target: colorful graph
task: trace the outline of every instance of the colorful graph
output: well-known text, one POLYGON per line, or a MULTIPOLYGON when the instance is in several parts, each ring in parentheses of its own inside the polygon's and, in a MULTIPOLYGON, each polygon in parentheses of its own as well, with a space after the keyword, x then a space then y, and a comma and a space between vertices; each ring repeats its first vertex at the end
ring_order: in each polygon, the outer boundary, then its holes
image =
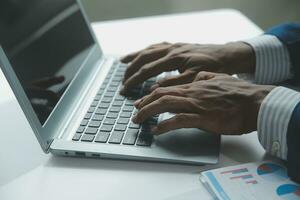
POLYGON ((289 200, 299 200, 300 198, 300 186, 292 184, 284 184, 286 185, 282 185, 278 187, 276 193, 277 191, 278 196, 279 196, 284 199, 289 200))
POLYGON ((254 177, 250 174, 245 174, 247 175, 235 176, 229 178, 233 180, 234 179, 241 179, 245 180, 246 179, 250 179, 254 177))
POLYGON ((245 180, 245 183, 248 184, 256 184, 258 183, 254 178, 252 174, 250 174, 248 168, 237 168, 239 169, 234 169, 220 172, 220 174, 224 175, 228 174, 230 180, 245 180))
POLYGON ((257 169, 257 174, 261 176, 263 178, 269 181, 278 181, 283 180, 288 178, 286 171, 282 166, 272 163, 264 163, 260 165, 259 165, 257 169))
POLYGON ((246 172, 250 171, 246 168, 238 168, 240 169, 235 169, 221 172, 221 174, 226 174, 230 173, 233 174, 237 174, 246 172))

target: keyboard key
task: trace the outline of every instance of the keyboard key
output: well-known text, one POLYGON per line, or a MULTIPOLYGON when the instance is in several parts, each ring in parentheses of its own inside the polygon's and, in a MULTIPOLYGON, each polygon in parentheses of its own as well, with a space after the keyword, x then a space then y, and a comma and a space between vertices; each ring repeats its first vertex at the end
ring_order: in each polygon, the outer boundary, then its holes
POLYGON ((85 128, 86 127, 81 126, 77 129, 76 133, 83 133, 83 132, 85 128))
POLYGON ((83 135, 81 139, 81 141, 90 142, 92 142, 93 141, 95 136, 93 135, 83 135))
MULTIPOLYGON (((117 91, 117 87, 115 86, 111 86, 113 87, 109 87, 107 90, 107 91, 112 92, 116 92, 117 91)), ((119 84, 119 83, 118 82, 118 84, 119 84)))
MULTIPOLYGON (((99 101, 101 99, 102 95, 97 94, 94 99, 99 101)), ((104 91, 103 90, 103 92, 104 92, 104 91)))
POLYGON ((109 132, 111 132, 113 127, 112 125, 102 125, 100 129, 100 131, 109 132))
POLYGON ((129 118, 119 118, 117 122, 119 124, 128 124, 129 122, 129 118))
POLYGON ((92 119, 94 121, 102 121, 104 119, 104 115, 101 115, 95 114, 92 119))
POLYGON ((86 113, 86 116, 85 114, 84 119, 90 119, 92 115, 92 113, 86 113))
POLYGON ((134 129, 139 129, 140 128, 140 124, 136 124, 131 122, 129 126, 129 128, 134 129))
POLYGON ((78 134, 78 133, 74 135, 72 139, 74 141, 79 141, 81 137, 81 134, 78 134))
POLYGON ((139 146, 151 146, 153 139, 153 135, 148 133, 145 133, 141 132, 139 136, 136 144, 139 146))
POLYGON ((114 82, 121 82, 122 81, 122 77, 113 77, 112 80, 114 82))
POLYGON ((88 127, 85 132, 85 134, 95 135, 96 134, 98 129, 96 128, 94 128, 88 127))
POLYGON ((126 118, 130 118, 131 117, 131 113, 129 112, 121 112, 120 117, 126 118))
POLYGON ((114 101, 112 105, 112 106, 116 107, 120 107, 124 104, 123 103, 122 101, 114 101))
POLYGON ((101 121, 92 121, 89 123, 89 127, 99 128, 101 124, 101 121))
POLYGON ((124 75, 124 73, 122 72, 116 72, 115 75, 117 77, 123 77, 124 75))
POLYGON ((91 105, 92 107, 96 107, 97 106, 99 101, 98 100, 94 100, 91 105))
POLYGON ((102 83, 106 85, 109 83, 110 79, 110 77, 106 77, 108 78, 105 78, 104 82, 102 83))
POLYGON ((108 111, 110 112, 114 112, 119 113, 121 109, 120 107, 110 107, 112 108, 108 111))
POLYGON ((127 126, 125 125, 123 125, 117 124, 114 129, 114 130, 121 131, 125 131, 127 126))
POLYGON ((127 130, 126 134, 122 143, 122 144, 129 145, 134 145, 138 135, 138 131, 137 129, 133 130, 134 129, 131 129, 127 130))
POLYGON ((105 119, 103 123, 107 125, 114 125, 116 121, 117 120, 111 119, 105 119))
POLYGON ((100 132, 97 136, 95 140, 95 142, 104 143, 106 143, 109 137, 110 133, 108 132, 100 132))
POLYGON ((88 124, 88 120, 84 119, 84 121, 83 119, 80 125, 82 126, 86 126, 88 124))
POLYGON ((96 107, 91 107, 88 109, 88 113, 93 113, 95 111, 96 107))
POLYGON ((110 113, 112 112, 108 113, 106 117, 108 118, 117 119, 118 115, 118 113, 110 113))
POLYGON ((105 88, 103 89, 104 88, 100 88, 97 93, 97 95, 103 95, 105 88))
POLYGON ((99 108, 96 110, 97 115, 98 114, 105 115, 107 111, 107 109, 99 108))
POLYGON ((117 96, 116 94, 115 100, 120 101, 126 100, 125 99, 125 97, 118 94, 117 96))
POLYGON ((108 85, 103 83, 101 87, 100 86, 100 90, 105 90, 107 86, 108 85))
POLYGON ((107 92, 103 95, 106 97, 114 97, 115 93, 113 92, 107 92))
POLYGON ((112 98, 110 97, 105 97, 100 101, 103 103, 108 103, 112 102, 112 98))
POLYGON ((109 138, 109 143, 116 144, 120 144, 122 140, 124 133, 119 131, 114 131, 111 135, 110 140, 109 138))
POLYGON ((128 98, 125 102, 125 106, 133 106, 135 101, 133 100, 128 100, 128 98))
POLYGON ((100 103, 98 107, 101 108, 108 108, 110 104, 108 103, 100 103))
POLYGON ((127 112, 125 111, 130 112, 134 110, 134 106, 124 106, 123 109, 123 111, 127 112))
POLYGON ((121 83, 117 82, 112 82, 110 85, 110 87, 116 87, 121 83))

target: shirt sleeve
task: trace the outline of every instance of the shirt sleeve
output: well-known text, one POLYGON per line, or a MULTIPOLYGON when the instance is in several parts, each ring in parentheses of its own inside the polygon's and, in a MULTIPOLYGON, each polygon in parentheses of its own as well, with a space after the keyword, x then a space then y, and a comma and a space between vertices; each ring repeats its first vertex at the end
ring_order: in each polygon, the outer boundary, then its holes
MULTIPOLYGON (((251 46, 254 50, 256 58, 256 67, 254 77, 250 78, 254 83, 261 84, 270 84, 279 83, 287 80, 292 78, 293 76, 289 53, 287 48, 276 36, 270 35, 263 35, 247 40, 243 41, 251 46)), ((246 79, 249 79, 249 75, 242 75, 241 78, 246 77, 246 79)))
POLYGON ((283 87, 275 87, 266 97, 262 103, 259 111, 257 124, 259 140, 262 145, 270 154, 286 160, 287 158, 287 153, 288 149, 287 144, 287 135, 289 123, 294 110, 297 105, 300 101, 300 93, 296 91, 283 87))

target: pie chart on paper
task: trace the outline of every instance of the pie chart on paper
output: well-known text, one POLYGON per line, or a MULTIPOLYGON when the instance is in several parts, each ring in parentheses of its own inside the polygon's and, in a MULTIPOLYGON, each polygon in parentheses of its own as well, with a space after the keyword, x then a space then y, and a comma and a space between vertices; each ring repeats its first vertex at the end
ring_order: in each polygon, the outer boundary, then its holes
POLYGON ((279 165, 272 163, 264 163, 259 166, 258 166, 257 170, 257 174, 263 178, 264 179, 270 181, 280 181, 284 180, 288 178, 285 168, 279 165))
POLYGON ((279 197, 285 200, 300 200, 300 187, 299 185, 291 184, 285 184, 278 187, 276 192, 279 197))

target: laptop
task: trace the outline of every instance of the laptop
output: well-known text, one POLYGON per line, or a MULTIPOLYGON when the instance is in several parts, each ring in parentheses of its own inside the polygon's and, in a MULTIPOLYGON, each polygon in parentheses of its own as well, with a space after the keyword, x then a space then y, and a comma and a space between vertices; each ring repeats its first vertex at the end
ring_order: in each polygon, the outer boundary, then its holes
POLYGON ((82 8, 80 1, 72 0, 51 0, 18 2, 10 0, 1 0, 0 13, 0 65, 41 147, 45 153, 51 153, 55 155, 149 161, 192 164, 213 164, 217 162, 220 148, 220 137, 203 131, 199 129, 181 129, 169 132, 160 136, 153 136, 150 131, 151 127, 163 120, 169 118, 172 114, 166 113, 152 117, 142 124, 135 124, 130 121, 136 110, 132 103, 144 95, 149 94, 149 89, 157 80, 153 78, 148 80, 131 91, 129 97, 120 96, 119 90, 126 67, 117 58, 104 55, 82 8))

